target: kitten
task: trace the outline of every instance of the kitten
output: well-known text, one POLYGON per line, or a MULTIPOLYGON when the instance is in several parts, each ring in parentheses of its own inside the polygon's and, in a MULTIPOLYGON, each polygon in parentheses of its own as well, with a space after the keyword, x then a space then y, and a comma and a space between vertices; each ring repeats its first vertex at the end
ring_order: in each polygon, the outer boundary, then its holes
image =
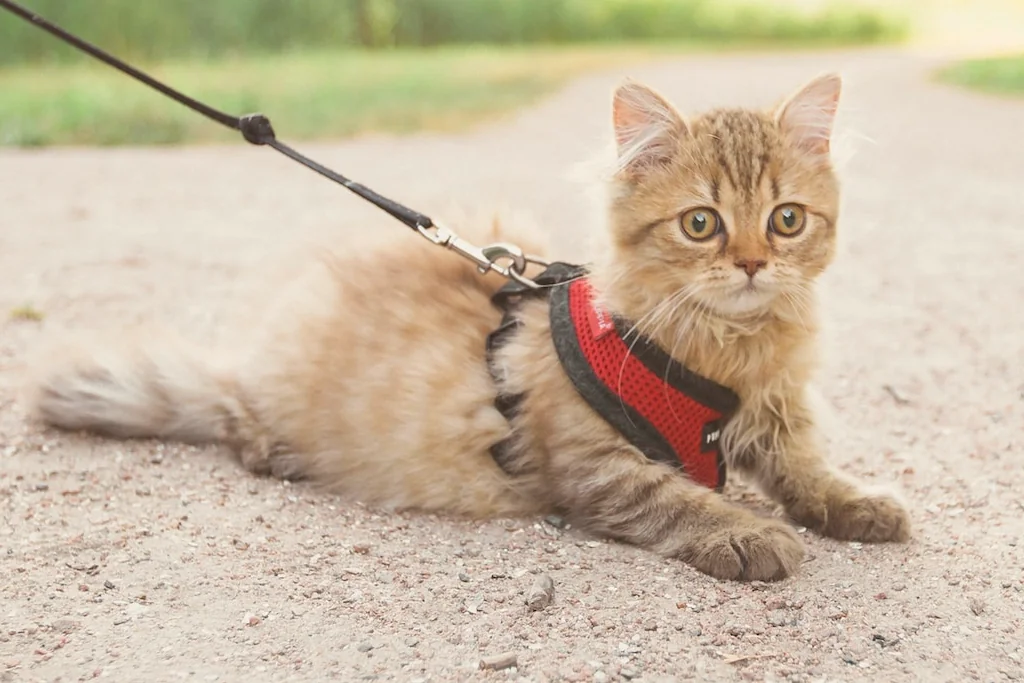
MULTIPOLYGON (((43 365, 31 386, 31 412, 48 425, 124 438, 144 437, 227 444, 251 472, 305 479, 380 507, 434 511, 480 518, 560 511, 586 530, 681 560, 716 578, 777 581, 797 571, 805 551, 790 523, 741 509, 675 467, 647 457, 587 403, 567 376, 553 342, 548 300, 527 297, 513 311, 518 324, 493 354, 490 373, 485 341, 503 318, 490 299, 505 281, 494 273, 483 276, 460 257, 410 238, 387 245, 385 254, 360 252, 326 257, 284 291, 247 347, 219 358, 162 331, 66 348, 43 365), (497 395, 522 397, 509 421, 494 407, 497 395), (503 440, 508 446, 500 464, 490 449, 503 440)), ((596 303, 627 321, 686 369, 732 390, 740 403, 720 434, 721 453, 728 468, 749 475, 797 523, 833 538, 876 542, 909 540, 911 524, 904 508, 892 494, 869 492, 828 465, 806 392, 815 360, 816 324, 814 282, 833 259, 840 191, 830 159, 830 140, 841 87, 838 75, 817 77, 772 110, 719 109, 686 120, 655 91, 630 81, 617 88, 612 101, 617 164, 609 186, 610 247, 589 270, 596 303)))

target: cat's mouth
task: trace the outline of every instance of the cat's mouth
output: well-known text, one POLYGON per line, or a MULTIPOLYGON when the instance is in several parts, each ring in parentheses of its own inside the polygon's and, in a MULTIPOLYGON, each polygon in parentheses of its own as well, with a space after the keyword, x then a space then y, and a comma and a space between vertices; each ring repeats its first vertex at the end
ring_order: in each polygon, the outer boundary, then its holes
POLYGON ((755 279, 747 279, 746 281, 719 289, 706 298, 708 306, 721 315, 728 316, 746 316, 767 309, 774 298, 776 288, 769 282, 762 282, 755 279))

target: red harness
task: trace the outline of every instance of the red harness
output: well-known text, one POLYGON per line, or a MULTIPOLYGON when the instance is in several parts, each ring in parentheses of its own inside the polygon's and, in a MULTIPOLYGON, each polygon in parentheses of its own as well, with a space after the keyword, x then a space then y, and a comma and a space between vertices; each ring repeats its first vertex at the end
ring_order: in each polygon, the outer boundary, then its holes
MULTIPOLYGON (((504 288, 495 299, 506 311, 505 322, 489 339, 489 349, 517 323, 508 306, 508 295, 549 295, 552 339, 566 374, 589 405, 647 457, 679 468, 694 482, 719 491, 725 485, 726 469, 719 445, 722 428, 738 407, 739 399, 732 391, 681 366, 652 341, 632 329, 632 325, 595 304, 592 287, 582 268, 555 263, 535 280, 543 287, 539 290, 509 292, 504 288)), ((499 396, 497 406, 510 420, 522 397, 499 396)), ((491 449, 500 465, 502 448, 491 449)))

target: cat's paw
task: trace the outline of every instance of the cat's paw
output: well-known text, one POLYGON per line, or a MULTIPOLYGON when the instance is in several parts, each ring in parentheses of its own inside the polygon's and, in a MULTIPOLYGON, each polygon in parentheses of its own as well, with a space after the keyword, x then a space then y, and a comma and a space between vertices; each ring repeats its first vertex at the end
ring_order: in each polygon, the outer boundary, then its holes
POLYGON ((868 494, 859 492, 840 499, 833 499, 828 502, 828 511, 822 534, 843 541, 880 542, 907 542, 911 536, 911 524, 908 512, 894 496, 886 494, 868 494))
POLYGON ((747 581, 777 581, 793 575, 802 562, 805 552, 803 543, 792 527, 780 521, 752 516, 707 535, 681 555, 682 559, 700 571, 720 579, 747 581))

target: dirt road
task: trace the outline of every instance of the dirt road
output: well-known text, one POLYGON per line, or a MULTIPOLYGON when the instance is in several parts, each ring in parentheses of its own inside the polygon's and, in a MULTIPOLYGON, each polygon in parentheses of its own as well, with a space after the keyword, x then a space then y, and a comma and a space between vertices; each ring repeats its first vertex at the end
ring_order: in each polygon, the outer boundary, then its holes
MULTIPOLYGON (((807 537, 810 557, 797 577, 774 586, 719 583, 678 564, 532 520, 474 525, 427 517, 385 515, 293 485, 251 477, 217 452, 146 443, 129 445, 42 431, 27 425, 14 393, 28 352, 63 328, 113 327, 155 318, 209 341, 282 256, 323 240, 414 239, 399 226, 339 189, 272 153, 243 145, 201 149, 0 151, 0 404, 0 681, 361 681, 996 681, 1024 679, 1024 200, 1024 104, 967 94, 928 81, 929 60, 886 52, 691 58, 632 70, 629 74, 662 89, 683 107, 768 103, 822 69, 840 69, 847 78, 842 124, 861 134, 845 177, 844 251, 826 280, 829 358, 820 383, 834 411, 834 459, 868 481, 895 481, 911 502, 917 538, 907 547, 871 547, 807 537), (528 611, 523 600, 539 571, 555 580, 555 600, 543 611, 528 611), (515 652, 516 669, 479 672, 480 659, 515 652), (6 319, 9 311, 28 305, 45 314, 42 321, 6 319)), ((595 212, 568 172, 607 136, 609 90, 624 72, 580 80, 539 107, 467 134, 299 146, 314 157, 414 206, 445 215, 446 200, 483 206, 499 201, 529 210, 552 233, 559 257, 579 258, 595 212)), ((761 500, 735 488, 730 494, 763 508, 761 500)), ((274 121, 286 140, 288 121, 274 121)))

